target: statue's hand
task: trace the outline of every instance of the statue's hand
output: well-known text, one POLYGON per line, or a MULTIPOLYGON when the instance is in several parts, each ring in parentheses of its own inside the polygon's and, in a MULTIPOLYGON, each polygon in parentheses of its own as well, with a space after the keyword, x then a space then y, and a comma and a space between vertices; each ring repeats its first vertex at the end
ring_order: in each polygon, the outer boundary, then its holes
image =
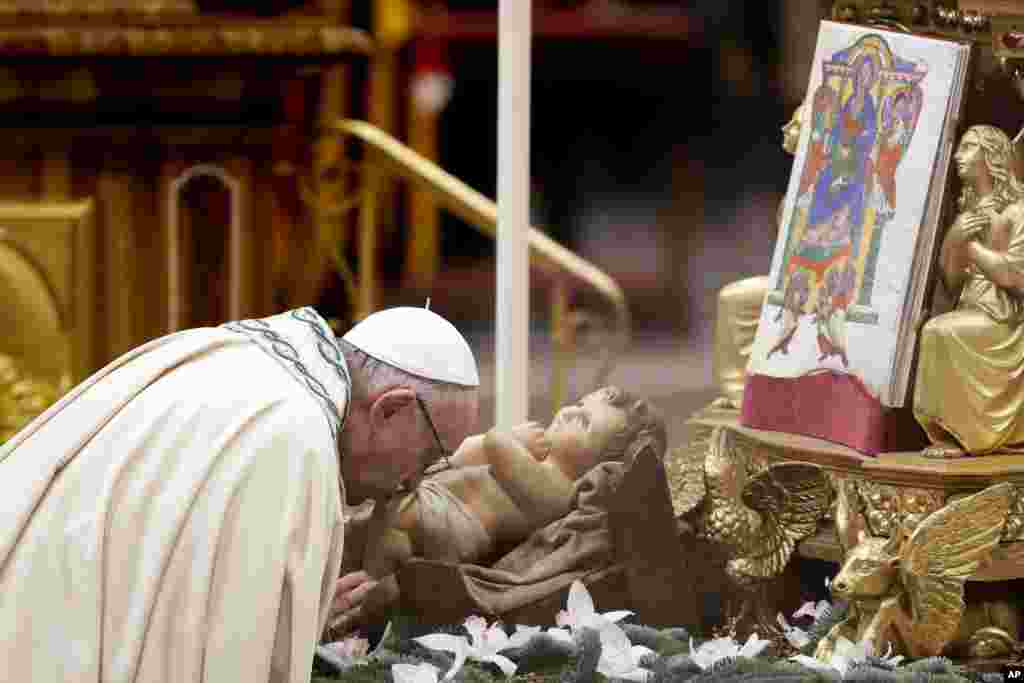
POLYGON ((953 235, 963 240, 975 239, 982 235, 987 228, 991 225, 992 221, 991 217, 985 213, 972 211, 961 214, 958 218, 953 227, 953 235))
POLYGON ((523 445, 536 460, 542 461, 546 458, 550 450, 551 445, 545 434, 545 429, 541 424, 535 421, 530 421, 517 426, 510 430, 513 437, 523 445))

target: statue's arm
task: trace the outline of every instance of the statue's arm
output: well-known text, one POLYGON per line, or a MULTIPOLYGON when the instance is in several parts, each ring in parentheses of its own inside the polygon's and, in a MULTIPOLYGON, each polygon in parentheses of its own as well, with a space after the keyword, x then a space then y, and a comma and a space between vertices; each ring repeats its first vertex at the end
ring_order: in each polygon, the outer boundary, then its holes
POLYGON ((1024 204, 1014 203, 1005 209, 1003 213, 994 217, 992 223, 991 236, 987 247, 981 244, 969 247, 970 257, 979 269, 996 284, 1019 297, 1024 297, 1024 204))
POLYGON ((363 617, 369 619, 383 613, 398 601, 399 589, 395 573, 399 567, 413 556, 418 501, 413 493, 401 499, 387 504, 378 503, 371 518, 363 569, 379 583, 367 596, 363 606, 363 617))
POLYGON ((971 241, 968 246, 969 259, 984 273, 987 278, 1000 287, 1009 291, 1018 296, 1024 296, 1024 274, 1019 269, 1012 267, 1006 253, 996 251, 985 246, 976 241, 971 241))
POLYGON ((451 457, 449 459, 450 464, 454 467, 460 467, 487 464, 487 455, 484 449, 484 435, 475 435, 466 438, 451 457))
POLYGON ((945 286, 952 295, 958 295, 967 277, 967 267, 970 262, 969 246, 976 243, 974 239, 987 225, 988 218, 972 211, 959 214, 944 238, 940 254, 940 266, 945 286))
MULTIPOLYGON (((485 434, 467 437, 449 460, 452 466, 457 467, 476 465, 485 465, 489 463, 487 451, 485 447, 485 434)), ((532 452, 539 456, 546 453, 548 446, 544 436, 544 429, 538 422, 528 421, 514 427, 508 432, 509 436, 526 447, 528 452, 532 452)))
POLYGON ((551 468, 543 466, 522 443, 509 433, 491 429, 484 437, 484 446, 492 474, 511 499, 533 525, 543 525, 569 513, 573 490, 573 484, 551 468))

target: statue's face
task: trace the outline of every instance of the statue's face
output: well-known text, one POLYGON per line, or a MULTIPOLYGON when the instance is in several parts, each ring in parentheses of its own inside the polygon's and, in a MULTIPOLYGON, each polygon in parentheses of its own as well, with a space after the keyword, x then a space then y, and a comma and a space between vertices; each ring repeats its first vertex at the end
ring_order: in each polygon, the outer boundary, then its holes
POLYGON ((960 178, 965 182, 973 183, 977 181, 983 173, 987 172, 985 165, 984 153, 977 136, 969 130, 961 140, 954 158, 960 178))
POLYGON ((561 408, 546 431, 546 435, 552 447, 551 456, 569 464, 581 475, 600 462, 608 446, 616 434, 626 428, 628 417, 625 411, 613 405, 616 389, 604 388, 583 397, 579 403, 561 408))
POLYGON ((834 596, 841 599, 871 598, 886 595, 896 577, 896 566, 889 558, 888 549, 889 539, 881 538, 869 538, 862 541, 848 553, 838 575, 831 581, 831 591, 834 596))
POLYGON ((802 104, 798 106, 790 120, 782 127, 783 139, 782 147, 785 151, 791 154, 795 154, 797 148, 802 127, 804 113, 806 105, 802 104))

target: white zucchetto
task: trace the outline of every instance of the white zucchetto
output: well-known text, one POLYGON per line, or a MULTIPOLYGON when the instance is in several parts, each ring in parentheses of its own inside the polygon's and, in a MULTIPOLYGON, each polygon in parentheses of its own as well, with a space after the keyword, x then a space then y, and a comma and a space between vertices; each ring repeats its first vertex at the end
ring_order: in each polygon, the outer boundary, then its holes
POLYGON ((426 308, 406 307, 395 307, 371 314, 348 331, 342 338, 373 358, 413 375, 432 380, 472 387, 480 385, 477 364, 471 348, 459 331, 447 320, 426 308))

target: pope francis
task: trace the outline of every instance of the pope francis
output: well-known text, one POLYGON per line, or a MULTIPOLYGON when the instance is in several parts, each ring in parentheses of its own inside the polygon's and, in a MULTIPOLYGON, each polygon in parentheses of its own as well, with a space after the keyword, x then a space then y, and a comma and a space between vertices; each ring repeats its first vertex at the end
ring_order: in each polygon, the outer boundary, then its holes
POLYGON ((210 682, 309 681, 315 644, 330 612, 342 556, 345 504, 387 497, 476 429, 478 371, 468 343, 448 321, 424 308, 395 308, 371 315, 338 340, 315 310, 305 307, 272 317, 178 332, 137 348, 96 372, 0 448, 0 664, 5 680, 43 682, 210 682))

